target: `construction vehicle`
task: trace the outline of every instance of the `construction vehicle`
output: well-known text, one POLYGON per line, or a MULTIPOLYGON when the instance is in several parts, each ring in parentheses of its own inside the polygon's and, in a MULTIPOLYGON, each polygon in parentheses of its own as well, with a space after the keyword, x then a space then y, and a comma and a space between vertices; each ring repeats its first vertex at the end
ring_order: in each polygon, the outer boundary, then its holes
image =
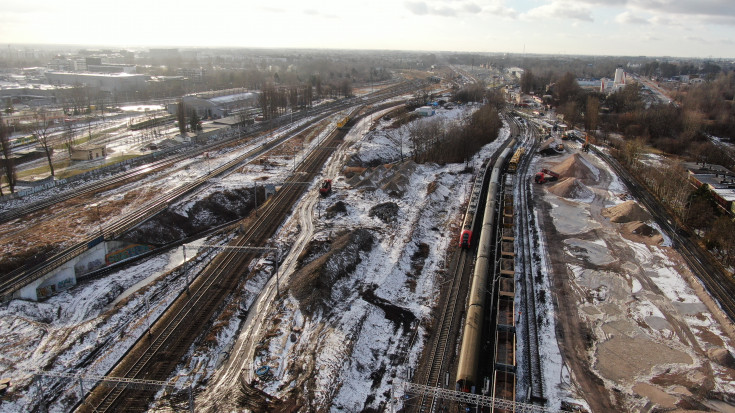
POLYGON ((330 179, 325 179, 319 189, 319 192, 321 196, 327 196, 330 194, 332 187, 332 180, 330 179))
POLYGON ((545 168, 544 167, 541 171, 536 174, 534 179, 536 183, 541 184, 548 182, 557 181, 560 175, 557 173, 545 168))
POLYGON ((515 173, 517 169, 520 159, 523 155, 525 151, 525 147, 520 147, 522 148, 517 149, 510 161, 507 169, 509 173, 515 173))

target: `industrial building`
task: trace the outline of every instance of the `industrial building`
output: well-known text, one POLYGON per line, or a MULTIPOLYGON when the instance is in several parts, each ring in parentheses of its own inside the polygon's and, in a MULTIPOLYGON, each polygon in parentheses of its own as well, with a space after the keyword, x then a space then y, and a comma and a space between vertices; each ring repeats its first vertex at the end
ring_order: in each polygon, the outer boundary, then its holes
POLYGON ((698 188, 704 185, 709 189, 718 204, 730 214, 735 216, 735 174, 727 168, 719 165, 692 163, 684 163, 683 165, 689 173, 689 177, 692 184, 698 188))
MULTIPOLYGON (((217 119, 239 113, 243 111, 256 106, 258 101, 258 94, 255 92, 250 92, 244 89, 230 89, 221 91, 200 93, 184 96, 182 100, 185 106, 187 115, 193 110, 202 118, 213 118, 217 119)), ((177 103, 172 103, 167 106, 168 113, 173 114, 177 114, 177 103)))
POLYGON ((145 90, 147 77, 148 76, 140 74, 118 73, 97 74, 91 73, 50 72, 46 72, 46 77, 49 83, 55 85, 85 85, 93 88, 97 88, 103 91, 113 93, 128 92, 132 92, 145 90))

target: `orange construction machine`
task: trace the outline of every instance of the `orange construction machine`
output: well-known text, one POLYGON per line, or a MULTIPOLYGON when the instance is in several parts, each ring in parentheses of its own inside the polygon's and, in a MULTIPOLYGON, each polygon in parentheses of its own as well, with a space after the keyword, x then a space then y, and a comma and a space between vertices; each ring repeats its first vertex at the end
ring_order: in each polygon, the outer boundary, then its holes
POLYGON ((536 174, 534 179, 536 183, 541 184, 546 182, 557 181, 559 178, 559 174, 548 169, 544 168, 536 174))

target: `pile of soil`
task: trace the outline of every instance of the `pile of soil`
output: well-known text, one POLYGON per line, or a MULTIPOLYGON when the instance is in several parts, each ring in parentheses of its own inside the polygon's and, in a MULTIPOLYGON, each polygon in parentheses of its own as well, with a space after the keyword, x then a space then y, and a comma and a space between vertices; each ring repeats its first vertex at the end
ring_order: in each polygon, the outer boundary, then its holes
POLYGON ((387 223, 395 221, 399 211, 399 207, 396 203, 392 202, 387 202, 375 206, 370 209, 369 214, 370 217, 376 217, 387 223))
POLYGON ((560 197, 570 199, 588 199, 593 196, 593 192, 585 185, 573 176, 568 178, 564 178, 552 186, 548 188, 548 191, 560 197))
POLYGON ((595 175, 586 164, 579 153, 575 153, 552 168, 553 171, 559 173, 561 177, 575 177, 579 179, 588 179, 595 180, 595 175))
POLYGON ((328 251, 299 269, 292 277, 291 292, 298 301, 301 311, 310 316, 319 311, 328 314, 335 309, 334 300, 338 301, 339 297, 332 298, 332 290, 339 280, 349 276, 361 261, 361 253, 371 250, 376 239, 371 232, 365 229, 360 228, 353 231, 340 235, 333 240, 328 251))
POLYGON ((358 169, 352 168, 348 169, 350 176, 345 182, 353 188, 372 191, 377 189, 381 189, 389 195, 393 197, 399 198, 403 196, 410 183, 409 177, 415 172, 417 165, 412 161, 408 161, 395 165, 379 165, 375 167, 365 168, 361 173, 357 174, 358 169))
MULTIPOLYGON (((246 217, 253 209, 255 200, 252 188, 242 188, 214 193, 194 203, 185 214, 177 212, 169 208, 135 228, 123 237, 125 240, 136 243, 158 245, 165 245, 205 231, 222 224, 246 217)), ((259 204, 264 198, 264 187, 257 187, 259 204)))
POLYGON ((636 221, 646 222, 651 219, 650 214, 641 207, 635 201, 631 200, 610 208, 606 208, 602 210, 602 215, 610 219, 611 222, 618 223, 626 223, 636 221))
POLYGON ((333 218, 338 215, 345 215, 347 214, 347 210, 346 205, 343 201, 337 201, 336 203, 330 206, 326 209, 326 217, 329 218, 333 218))
POLYGON ((648 244, 652 244, 659 245, 663 242, 663 236, 659 232, 659 231, 643 222, 637 221, 631 221, 633 222, 626 223, 623 227, 623 231, 639 237, 641 241, 643 241, 648 244))
POLYGON ((403 334, 408 334, 412 325, 416 318, 414 314, 408 309, 396 305, 376 295, 374 292, 378 285, 370 285, 366 290, 361 293, 361 297, 367 302, 372 304, 382 309, 385 313, 385 318, 394 323, 394 335, 399 327, 403 327, 403 334))
POLYGON ((735 369, 735 358, 727 349, 723 348, 715 348, 707 351, 708 358, 714 362, 729 369, 735 369))

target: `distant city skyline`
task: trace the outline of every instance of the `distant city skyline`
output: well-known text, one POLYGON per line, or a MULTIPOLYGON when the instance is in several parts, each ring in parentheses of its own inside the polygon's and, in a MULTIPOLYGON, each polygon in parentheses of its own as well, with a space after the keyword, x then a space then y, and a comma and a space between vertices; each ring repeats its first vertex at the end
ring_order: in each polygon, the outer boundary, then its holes
POLYGON ((325 0, 318 2, 275 0, 263 3, 225 1, 212 4, 173 0, 109 2, 96 0, 69 0, 62 2, 0 0, 0 39, 6 44, 104 45, 112 47, 232 47, 366 49, 526 53, 545 54, 625 55, 735 58, 735 3, 731 0, 522 0, 516 1, 492 0, 415 0, 396 2, 385 0, 366 2, 325 0))

